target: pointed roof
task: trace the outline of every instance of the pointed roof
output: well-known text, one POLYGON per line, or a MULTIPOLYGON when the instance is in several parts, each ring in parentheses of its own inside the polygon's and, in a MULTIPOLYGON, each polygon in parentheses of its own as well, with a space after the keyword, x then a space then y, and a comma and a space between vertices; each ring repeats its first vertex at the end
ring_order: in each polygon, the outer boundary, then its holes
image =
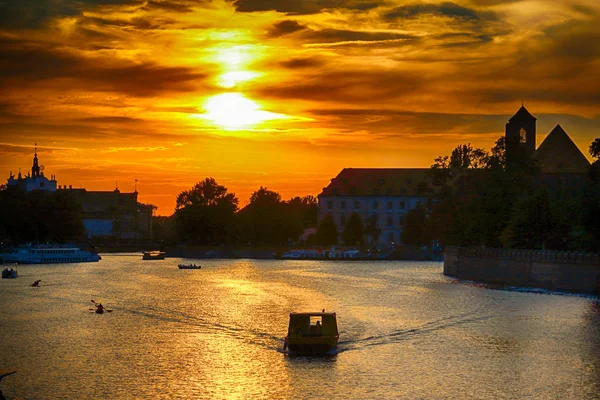
POLYGON ((560 125, 557 125, 547 136, 532 156, 538 163, 541 173, 587 173, 589 170, 590 163, 584 155, 560 125))
POLYGON ((523 104, 522 107, 518 110, 514 116, 509 119, 509 122, 512 122, 514 120, 522 120, 533 119, 535 122, 536 118, 525 108, 523 104))

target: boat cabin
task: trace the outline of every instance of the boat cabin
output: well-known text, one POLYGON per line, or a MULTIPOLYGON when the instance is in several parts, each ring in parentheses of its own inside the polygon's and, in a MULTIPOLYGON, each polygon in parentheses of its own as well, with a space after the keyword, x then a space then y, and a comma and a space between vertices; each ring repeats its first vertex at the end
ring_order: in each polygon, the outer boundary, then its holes
POLYGON ((288 336, 305 336, 309 337, 320 336, 337 336, 338 334, 336 315, 335 313, 324 313, 290 313, 290 319, 288 331, 288 336))
POLYGON ((300 313, 292 312, 290 315, 288 333, 284 343, 284 349, 289 347, 290 351, 295 352, 304 352, 311 353, 328 351, 336 346, 339 338, 337 322, 337 317, 335 312, 314 312, 300 313))

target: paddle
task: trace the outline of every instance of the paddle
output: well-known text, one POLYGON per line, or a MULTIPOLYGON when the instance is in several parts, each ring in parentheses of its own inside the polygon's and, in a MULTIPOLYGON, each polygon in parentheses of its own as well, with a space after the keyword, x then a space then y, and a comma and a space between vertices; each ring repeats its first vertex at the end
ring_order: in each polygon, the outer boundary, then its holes
MULTIPOLYGON (((114 310, 110 310, 103 307, 103 311, 107 312, 111 312, 114 310)), ((92 298, 91 301, 91 302, 95 304, 99 304, 96 302, 95 302, 92 298)), ((96 311, 96 309, 88 309, 91 311, 96 311)))

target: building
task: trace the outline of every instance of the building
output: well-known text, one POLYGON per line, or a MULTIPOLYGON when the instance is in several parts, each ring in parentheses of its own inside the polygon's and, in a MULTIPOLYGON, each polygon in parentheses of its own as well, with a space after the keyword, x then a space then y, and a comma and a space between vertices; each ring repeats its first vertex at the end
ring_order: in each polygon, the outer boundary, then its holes
POLYGON ((589 180, 590 162, 559 124, 546 137, 536 149, 536 119, 522 106, 506 125, 505 137, 506 141, 506 156, 507 166, 521 167, 518 159, 528 159, 532 161, 534 175, 538 183, 544 187, 555 196, 575 196, 581 194, 589 180))
POLYGON ((55 178, 52 174, 49 180, 44 174, 44 166, 39 165, 37 154, 37 142, 35 145, 33 163, 31 170, 31 174, 28 173, 26 176, 22 176, 20 170, 16 179, 11 170, 7 183, 7 187, 17 187, 27 192, 34 191, 32 190, 48 191, 53 192, 57 190, 57 183, 55 178))
POLYGON ((43 167, 39 163, 36 145, 31 173, 24 176, 19 172, 17 178, 11 172, 7 182, 7 187, 16 187, 28 192, 36 190, 51 192, 62 191, 67 191, 72 194, 80 205, 85 232, 87 239, 91 239, 111 241, 143 241, 150 240, 152 236, 152 218, 155 205, 139 203, 137 190, 131 193, 123 193, 116 189, 112 191, 88 191, 84 189, 75 189, 70 185, 59 186, 54 175, 49 179, 44 176, 43 167))
MULTIPOLYGON (((380 231, 378 237, 369 237, 369 243, 380 248, 391 247, 401 243, 402 222, 405 214, 432 195, 434 186, 428 168, 420 169, 391 168, 387 169, 371 168, 344 168, 318 196, 319 222, 328 214, 332 215, 340 235, 351 213, 359 213, 364 225, 370 218, 374 218, 380 231)), ((548 134, 540 146, 536 148, 536 119, 523 105, 506 125, 505 131, 507 168, 524 168, 532 165, 536 180, 556 196, 563 195, 576 195, 582 192, 588 181, 590 163, 559 124, 548 134)))
POLYGON ((344 168, 318 196, 319 220, 323 219, 328 214, 332 215, 340 235, 350 215, 357 213, 365 225, 369 219, 373 219, 379 229, 379 235, 369 235, 368 240, 369 245, 381 248, 392 247, 399 243, 404 215, 420 203, 426 201, 431 192, 430 185, 429 169, 379 168, 344 168))

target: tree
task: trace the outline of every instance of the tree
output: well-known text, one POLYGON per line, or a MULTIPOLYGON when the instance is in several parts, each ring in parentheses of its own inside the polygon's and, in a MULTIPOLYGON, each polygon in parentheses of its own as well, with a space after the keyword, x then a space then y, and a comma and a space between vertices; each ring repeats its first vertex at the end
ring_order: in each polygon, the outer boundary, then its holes
POLYGON ((431 242, 431 238, 427 235, 427 212, 426 207, 420 203, 415 207, 407 212, 402 222, 402 226, 401 241, 406 244, 416 246, 424 246, 431 242))
POLYGON ((362 221, 360 216, 356 213, 352 213, 347 221, 341 236, 343 244, 348 246, 361 245, 363 242, 364 230, 362 221))
POLYGON ((559 219, 555 213, 558 208, 554 208, 554 210, 547 192, 541 188, 532 193, 523 195, 514 205, 508 224, 503 232, 501 240, 505 247, 511 248, 534 249, 543 249, 566 250, 568 245, 569 227, 564 220, 559 219))
POLYGON ((337 227, 335 223, 331 214, 327 214, 322 220, 319 224, 317 232, 317 240, 318 244, 328 246, 337 244, 338 240, 338 234, 337 227))
POLYGON ((282 203, 280 194, 265 187, 261 187, 252 193, 249 204, 239 213, 241 235, 246 243, 257 245, 269 245, 282 244, 288 239, 284 220, 282 203))
POLYGON ((600 138, 596 138, 590 145, 589 148, 589 152, 591 156, 595 159, 600 159, 600 138))
POLYGON ((381 235, 381 230, 379 227, 378 220, 378 216, 376 215, 372 215, 371 217, 367 218, 367 220, 365 226, 365 234, 371 237, 372 239, 372 243, 376 243, 378 240, 380 233, 381 235))
POLYGON ((218 184, 214 178, 208 178, 196 184, 191 190, 181 192, 177 197, 175 214, 176 228, 179 239, 190 240, 200 244, 219 244, 228 243, 233 240, 234 215, 238 206, 238 200, 233 193, 228 193, 226 187, 218 184))

